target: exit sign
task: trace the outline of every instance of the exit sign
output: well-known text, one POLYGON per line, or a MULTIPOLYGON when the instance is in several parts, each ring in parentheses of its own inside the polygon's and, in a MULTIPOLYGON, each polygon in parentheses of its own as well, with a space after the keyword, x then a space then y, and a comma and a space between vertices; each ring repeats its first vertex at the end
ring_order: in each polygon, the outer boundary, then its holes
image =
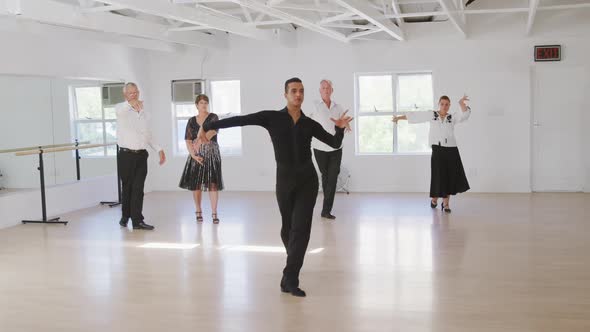
POLYGON ((534 53, 534 57, 536 62, 543 61, 561 61, 561 45, 541 45, 539 46, 535 46, 534 53))

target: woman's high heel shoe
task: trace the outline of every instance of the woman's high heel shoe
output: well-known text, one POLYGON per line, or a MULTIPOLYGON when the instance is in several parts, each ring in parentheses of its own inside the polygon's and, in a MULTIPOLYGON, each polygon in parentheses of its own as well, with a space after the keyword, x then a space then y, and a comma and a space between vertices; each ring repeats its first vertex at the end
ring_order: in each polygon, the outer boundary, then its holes
POLYGON ((431 199, 430 206, 432 209, 438 208, 437 207, 437 203, 434 203, 431 199))
POLYGON ((212 216, 214 225, 215 224, 219 224, 220 221, 217 215, 217 213, 213 213, 212 216))
POLYGON ((441 205, 441 210, 442 210, 447 213, 451 213, 451 209, 447 207, 445 207, 444 202, 441 205))
POLYGON ((202 211, 198 211, 194 213, 196 213, 196 221, 200 223, 202 223, 203 222, 202 211))

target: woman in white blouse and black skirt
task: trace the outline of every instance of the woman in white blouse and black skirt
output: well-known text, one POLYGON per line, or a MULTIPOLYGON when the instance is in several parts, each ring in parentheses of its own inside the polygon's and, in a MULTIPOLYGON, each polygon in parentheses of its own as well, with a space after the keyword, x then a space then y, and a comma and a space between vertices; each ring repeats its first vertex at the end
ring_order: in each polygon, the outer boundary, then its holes
POLYGON ((455 195, 466 191, 470 189, 465 173, 459 153, 454 133, 454 128, 455 124, 465 121, 470 117, 471 109, 464 102, 469 100, 467 96, 463 96, 459 102, 462 111, 449 114, 450 100, 446 95, 439 98, 439 111, 413 112, 409 112, 404 115, 393 117, 393 122, 397 123, 400 120, 408 120, 409 123, 419 123, 430 122, 429 143, 432 147, 431 166, 431 184, 430 186, 431 208, 437 207, 439 197, 443 197, 442 209, 449 214, 451 211, 449 203, 450 195, 455 195))

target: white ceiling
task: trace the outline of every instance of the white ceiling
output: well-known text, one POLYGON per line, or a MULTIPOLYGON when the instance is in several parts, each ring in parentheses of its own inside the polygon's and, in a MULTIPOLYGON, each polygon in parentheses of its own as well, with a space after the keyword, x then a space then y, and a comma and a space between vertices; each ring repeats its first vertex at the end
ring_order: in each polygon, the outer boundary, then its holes
POLYGON ((541 24, 536 18, 538 12, 574 12, 581 9, 590 10, 590 0, 0 0, 0 16, 13 16, 17 19, 77 29, 139 38, 180 45, 221 48, 225 47, 226 35, 231 34, 258 40, 271 40, 275 30, 291 31, 302 28, 345 43, 358 39, 389 39, 402 42, 407 40, 405 30, 411 25, 424 25, 438 21, 449 21, 456 29, 457 34, 467 36, 467 16, 476 21, 478 15, 511 14, 527 16, 526 25, 522 33, 533 34, 535 24, 541 24))

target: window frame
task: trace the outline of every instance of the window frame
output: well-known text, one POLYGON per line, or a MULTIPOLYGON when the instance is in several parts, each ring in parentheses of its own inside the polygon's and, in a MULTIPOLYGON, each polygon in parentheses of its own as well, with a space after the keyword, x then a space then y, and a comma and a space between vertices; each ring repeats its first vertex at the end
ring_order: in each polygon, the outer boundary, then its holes
MULTIPOLYGON (((212 78, 210 79, 186 79, 172 80, 170 85, 171 91, 171 116, 173 124, 173 142, 174 147, 173 149, 175 157, 186 157, 186 151, 181 150, 177 140, 180 132, 184 132, 184 128, 178 128, 178 122, 181 120, 188 120, 195 115, 187 116, 177 116, 176 109, 176 105, 189 105, 194 106, 194 102, 174 102, 174 82, 202 82, 202 89, 201 93, 206 94, 210 99, 210 112, 215 112, 214 107, 214 101, 211 95, 212 88, 211 83, 215 82, 230 81, 238 81, 240 84, 240 111, 242 102, 241 98, 242 94, 241 87, 242 87, 240 78, 212 78)), ((225 153, 220 149, 223 157, 241 157, 243 154, 243 132, 240 127, 240 149, 238 153, 225 153)), ((233 113, 223 114, 215 113, 222 118, 232 116, 240 115, 243 113, 233 113)))
POLYGON ((398 126, 393 126, 392 144, 393 148, 392 152, 360 152, 360 121, 361 117, 381 116, 388 116, 392 117, 397 114, 406 113, 397 111, 398 106, 397 102, 399 98, 399 76, 407 76, 428 74, 431 76, 433 96, 433 105, 436 105, 434 95, 434 81, 435 76, 433 70, 423 70, 419 71, 395 71, 373 72, 360 72, 354 73, 354 82, 355 114, 357 124, 354 129, 355 137, 355 156, 381 156, 404 155, 416 156, 431 155, 431 151, 417 152, 399 152, 398 126), (392 79, 392 112, 360 112, 360 95, 359 78, 364 76, 390 76, 392 79))
MULTIPOLYGON (((120 85, 121 90, 124 86, 124 83, 115 83, 101 84, 94 83, 90 84, 78 84, 69 86, 70 92, 71 122, 72 123, 71 136, 74 140, 79 140, 79 124, 90 124, 97 123, 102 125, 102 142, 98 144, 116 143, 116 138, 114 142, 107 142, 107 132, 106 128, 108 122, 116 125, 116 117, 112 119, 106 119, 105 114, 105 108, 114 108, 116 104, 105 105, 103 91, 104 87, 109 86, 116 86, 120 85), (76 90, 79 88, 96 88, 100 89, 101 119, 78 119, 78 108, 76 90)), ((80 156, 87 159, 116 158, 116 154, 112 155, 107 154, 109 146, 103 146, 103 155, 84 155, 82 150, 80 150, 80 156)))

